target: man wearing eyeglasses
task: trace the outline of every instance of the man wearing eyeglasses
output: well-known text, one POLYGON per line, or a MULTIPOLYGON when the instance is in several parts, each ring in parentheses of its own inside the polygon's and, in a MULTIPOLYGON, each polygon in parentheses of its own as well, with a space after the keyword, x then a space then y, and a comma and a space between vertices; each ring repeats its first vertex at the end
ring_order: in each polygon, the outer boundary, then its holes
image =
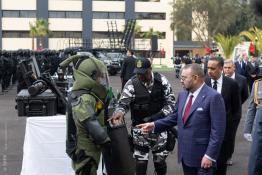
POLYGON ((175 98, 170 84, 164 75, 152 71, 152 66, 150 60, 146 58, 137 58, 134 71, 137 74, 127 81, 124 87, 116 109, 111 119, 113 126, 118 120, 123 120, 124 116, 130 108, 132 124, 131 132, 132 136, 132 142, 134 146, 134 157, 136 161, 136 175, 146 175, 149 156, 149 152, 152 151, 155 170, 156 175, 165 175, 167 171, 166 159, 171 148, 167 149, 168 133, 166 132, 144 134, 141 129, 135 127, 136 125, 150 121, 154 121, 160 118, 163 118, 172 113, 175 105, 175 98))
POLYGON ((176 104, 174 113, 165 118, 152 122, 141 124, 137 126, 143 130, 146 133, 153 131, 156 133, 161 132, 175 125, 178 125, 178 161, 182 163, 184 175, 213 175, 215 170, 217 157, 218 157, 221 145, 223 140, 225 129, 225 116, 226 116, 223 97, 213 89, 207 86, 204 81, 204 73, 202 68, 196 64, 191 64, 184 67, 181 74, 181 83, 185 90, 179 93, 176 104))

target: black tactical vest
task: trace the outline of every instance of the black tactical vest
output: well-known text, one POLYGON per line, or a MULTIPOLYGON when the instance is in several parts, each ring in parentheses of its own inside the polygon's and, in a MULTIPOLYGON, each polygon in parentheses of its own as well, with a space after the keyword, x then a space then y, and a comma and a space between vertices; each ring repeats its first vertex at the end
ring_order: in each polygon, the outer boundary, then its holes
POLYGON ((145 117, 149 117, 157 113, 163 108, 165 100, 164 95, 164 89, 162 84, 161 77, 159 73, 154 73, 154 83, 151 94, 149 93, 145 86, 142 83, 138 78, 139 77, 135 76, 132 78, 132 82, 134 86, 135 96, 135 100, 130 104, 131 112, 131 117, 133 125, 138 125, 136 124, 144 123, 143 120, 145 117))

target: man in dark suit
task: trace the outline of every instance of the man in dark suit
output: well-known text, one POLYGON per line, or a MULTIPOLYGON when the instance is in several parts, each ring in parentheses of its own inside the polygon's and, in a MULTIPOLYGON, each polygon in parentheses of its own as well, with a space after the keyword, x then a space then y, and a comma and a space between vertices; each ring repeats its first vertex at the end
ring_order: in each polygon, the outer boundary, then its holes
POLYGON ((241 55, 237 58, 239 59, 235 62, 235 68, 237 73, 243 76, 246 76, 246 65, 243 59, 243 55, 241 55))
POLYGON ((219 156, 217 163, 217 169, 216 174, 219 175, 226 175, 227 167, 227 161, 231 156, 231 151, 233 146, 234 134, 234 121, 239 119, 241 115, 241 104, 240 95, 235 95, 239 93, 239 87, 236 81, 228 77, 222 75, 223 68, 224 64, 224 61, 222 57, 211 57, 208 62, 208 76, 205 81, 207 85, 214 88, 217 92, 221 94, 223 98, 225 103, 226 113, 226 130, 225 135, 219 156))
POLYGON ((140 127, 145 134, 153 130, 157 133, 166 130, 174 125, 178 125, 178 161, 182 162, 183 170, 185 175, 198 175, 202 174, 211 175, 214 173, 214 169, 223 139, 225 131, 225 124, 226 116, 224 102, 222 96, 204 83, 204 73, 201 67, 195 63, 184 67, 181 74, 181 83, 185 90, 179 93, 175 109, 175 113, 165 118, 149 123, 140 124, 136 127, 140 127))
POLYGON ((256 79, 258 79, 260 71, 259 68, 259 63, 257 62, 255 57, 254 56, 250 56, 250 61, 248 61, 246 66, 247 78, 249 88, 249 92, 251 92, 253 84, 256 79))
POLYGON ((121 68, 121 72, 120 76, 122 84, 122 90, 123 88, 126 83, 131 77, 135 75, 134 70, 135 68, 135 64, 136 60, 134 56, 134 52, 129 50, 127 52, 127 56, 124 60, 121 68))
MULTIPOLYGON (((233 79, 238 83, 240 92, 241 105, 247 100, 248 96, 248 89, 246 77, 242 76, 235 72, 235 69, 234 64, 232 60, 226 60, 223 68, 224 72, 224 75, 233 79)), ((228 165, 232 165, 232 155, 234 151, 235 139, 236 134, 237 130, 241 118, 241 114, 238 119, 237 117, 233 122, 234 124, 234 140, 232 140, 233 142, 231 153, 231 155, 230 159, 228 159, 227 163, 228 165)))

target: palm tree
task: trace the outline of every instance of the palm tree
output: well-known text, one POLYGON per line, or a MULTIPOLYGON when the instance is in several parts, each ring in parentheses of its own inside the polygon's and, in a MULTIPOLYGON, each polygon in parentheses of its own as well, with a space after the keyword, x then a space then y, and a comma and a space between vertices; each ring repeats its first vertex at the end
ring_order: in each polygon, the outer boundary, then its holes
POLYGON ((41 37, 40 40, 40 44, 42 44, 41 38, 49 34, 50 34, 49 25, 48 21, 44 19, 40 19, 42 18, 38 19, 37 19, 34 24, 30 23, 29 22, 30 30, 30 35, 32 38, 32 49, 36 48, 35 47, 34 40, 36 37, 41 37))
POLYGON ((240 33, 240 36, 244 36, 245 37, 249 40, 255 44, 255 48, 256 48, 259 54, 262 53, 262 30, 256 27, 252 27, 254 28, 250 28, 248 31, 244 31, 240 33))
POLYGON ((158 36, 158 39, 161 35, 161 32, 157 31, 153 31, 155 30, 152 28, 150 28, 149 31, 143 33, 142 36, 144 38, 150 38, 154 35, 158 36))
POLYGON ((225 59, 229 59, 231 56, 233 52, 236 45, 240 43, 241 39, 241 37, 239 36, 225 36, 221 34, 217 34, 214 38, 217 43, 219 43, 223 51, 225 58, 225 59))
POLYGON ((32 50, 34 50, 34 44, 35 46, 34 42, 35 38, 37 35, 37 30, 36 26, 31 23, 29 23, 30 28, 29 35, 30 33, 30 37, 32 37, 32 50))

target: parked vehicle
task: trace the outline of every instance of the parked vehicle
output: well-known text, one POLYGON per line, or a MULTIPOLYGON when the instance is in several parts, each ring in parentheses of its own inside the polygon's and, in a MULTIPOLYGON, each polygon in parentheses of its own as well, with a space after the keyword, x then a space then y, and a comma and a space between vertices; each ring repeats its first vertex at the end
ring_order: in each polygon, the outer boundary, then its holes
POLYGON ((102 52, 96 51, 92 53, 94 54, 94 56, 104 62, 104 63, 107 67, 109 75, 116 75, 121 69, 121 67, 120 60, 116 58, 112 58, 108 56, 106 56, 108 55, 102 52))

